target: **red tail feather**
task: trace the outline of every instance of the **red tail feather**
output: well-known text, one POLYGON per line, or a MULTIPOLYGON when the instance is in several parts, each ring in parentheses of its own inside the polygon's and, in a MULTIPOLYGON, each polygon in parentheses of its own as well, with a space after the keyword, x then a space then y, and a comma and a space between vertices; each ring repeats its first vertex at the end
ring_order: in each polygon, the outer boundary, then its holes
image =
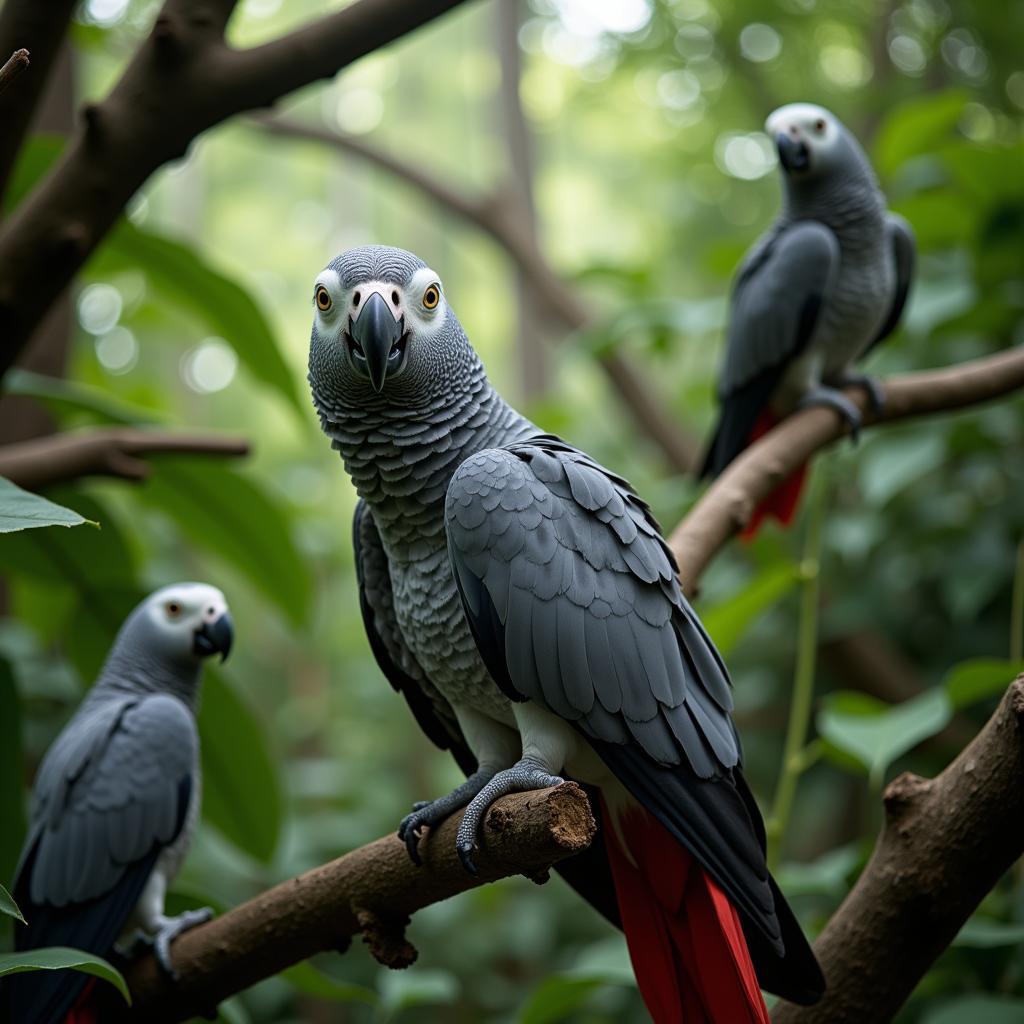
POLYGON ((617 824, 604 804, 605 837, 623 925, 640 992, 656 1024, 770 1024, 737 913, 725 895, 686 850, 655 818, 637 806, 619 814, 617 824))
POLYGON ((94 1002, 91 997, 95 983, 95 979, 90 979, 79 995, 71 1009, 65 1017, 63 1024, 99 1024, 98 1011, 94 1002))
MULTIPOLYGON (((794 518, 805 481, 808 466, 804 463, 788 477, 755 509, 750 521, 741 533, 742 540, 751 540, 757 533, 765 519, 770 516, 776 519, 784 526, 788 526, 794 518)), ((753 443, 780 422, 781 418, 769 409, 763 409, 748 439, 748 444, 753 443)))

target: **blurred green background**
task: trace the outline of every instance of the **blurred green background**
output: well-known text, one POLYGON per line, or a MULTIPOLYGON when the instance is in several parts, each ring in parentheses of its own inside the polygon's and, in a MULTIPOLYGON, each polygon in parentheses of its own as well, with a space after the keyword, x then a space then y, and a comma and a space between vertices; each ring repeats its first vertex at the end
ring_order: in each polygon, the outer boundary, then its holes
MULTIPOLYGON (((63 428, 115 421, 238 432, 254 442, 246 462, 163 456, 144 485, 92 480, 48 494, 102 524, 102 530, 35 530, 0 538, 7 615, 0 623, 0 878, 10 879, 22 835, 22 808, 36 763, 89 684, 122 617, 144 591, 180 578, 206 579, 225 589, 237 620, 237 648, 223 672, 208 675, 203 703, 205 818, 174 899, 226 906, 394 829, 412 801, 448 792, 459 771, 424 738, 375 665, 360 624, 350 542, 353 490, 316 424, 304 382, 312 278, 342 248, 375 241, 413 249, 441 273, 447 294, 498 386, 534 419, 629 476, 669 529, 699 493, 637 426, 596 363, 603 352, 628 355, 683 433, 699 438, 709 428, 729 280, 740 256, 776 214, 779 182, 762 120, 775 105, 799 99, 826 104, 865 141, 893 207, 912 221, 920 248, 919 275, 903 327, 870 365, 879 374, 956 363, 1024 341, 1024 3, 1014 1, 616 0, 491 0, 466 6, 287 103, 287 117, 377 148, 470 201, 532 192, 541 249, 591 321, 575 333, 542 302, 495 239, 398 176, 346 149, 280 136, 244 118, 212 131, 150 182, 76 283, 70 369, 64 382, 10 373, 7 391, 43 396, 63 428)), ((1023 411, 1020 400, 872 432, 820 459, 814 473, 824 516, 814 736, 780 848, 780 879, 811 934, 820 929, 862 867, 879 827, 879 788, 900 769, 936 773, 983 723, 1022 657, 1024 494, 1023 411)), ((541 888, 519 878, 469 893, 417 915, 408 932, 421 957, 408 972, 384 972, 361 945, 259 985, 222 1010, 233 1021, 588 1022, 643 1020, 621 938, 556 879, 541 888)), ((750 780, 767 815, 776 783, 794 673, 804 526, 726 551, 707 574, 697 605, 731 664, 750 780)), ((1024 875, 1008 876, 921 985, 899 1019, 907 1024, 1024 1021, 1024 875)), ((158 4, 144 0, 87 0, 72 31, 74 103, 103 95, 148 29, 158 4)), ((229 26, 233 42, 250 46, 341 4, 319 0, 245 0, 229 26)), ((61 148, 60 136, 38 134, 24 152, 14 193, 22 196, 61 148)))

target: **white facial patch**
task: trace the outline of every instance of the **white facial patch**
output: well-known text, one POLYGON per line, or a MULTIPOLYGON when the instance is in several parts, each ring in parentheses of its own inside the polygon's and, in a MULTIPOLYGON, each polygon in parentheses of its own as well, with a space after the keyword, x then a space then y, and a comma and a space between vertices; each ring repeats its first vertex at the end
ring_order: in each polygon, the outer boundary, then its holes
POLYGON ((218 588, 202 583, 176 583, 162 588, 151 595, 147 602, 149 613, 160 625, 172 627, 180 623, 186 630, 196 628, 204 622, 214 622, 229 609, 224 595, 218 588))
POLYGON ((407 297, 404 310, 408 326, 413 329, 413 335, 421 338, 430 337, 444 323, 446 303, 440 279, 436 272, 425 266, 415 272, 405 290, 407 297))
POLYGON ((338 273, 332 269, 328 268, 320 273, 314 282, 313 295, 313 304, 317 323, 325 327, 336 321, 338 310, 345 306, 345 293, 338 273), (322 309, 317 297, 321 288, 325 289, 330 301, 330 309, 322 309))
POLYGON ((768 135, 773 138, 780 134, 785 134, 796 140, 804 141, 813 149, 825 150, 839 137, 839 125, 832 113, 819 105, 806 103, 792 103, 777 109, 766 119, 765 128, 768 135))

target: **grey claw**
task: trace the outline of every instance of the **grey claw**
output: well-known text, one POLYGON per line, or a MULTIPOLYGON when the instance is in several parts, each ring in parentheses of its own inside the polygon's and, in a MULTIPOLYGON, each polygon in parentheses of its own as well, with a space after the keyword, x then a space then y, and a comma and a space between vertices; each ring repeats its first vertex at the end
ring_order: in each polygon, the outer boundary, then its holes
POLYGON ((470 843, 461 843, 457 845, 457 852, 460 860, 465 870, 472 876, 476 876, 478 872, 472 858, 474 848, 474 844, 470 843))
POLYGON ((429 806, 432 801, 423 800, 421 801, 416 801, 412 806, 413 812, 421 810, 429 806))
POLYGON ((210 920, 214 914, 212 908, 207 907, 185 912, 170 920, 152 939, 153 954, 162 971, 173 984, 177 984, 180 978, 171 961, 170 944, 182 933, 210 920))

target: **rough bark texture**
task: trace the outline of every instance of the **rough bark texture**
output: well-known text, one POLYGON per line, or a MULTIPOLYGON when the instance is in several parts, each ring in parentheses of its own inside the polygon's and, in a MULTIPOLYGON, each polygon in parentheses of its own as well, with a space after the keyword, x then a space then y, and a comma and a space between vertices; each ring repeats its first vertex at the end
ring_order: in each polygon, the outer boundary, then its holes
MULTIPOLYGON (((671 534, 670 543, 677 559, 684 588, 691 595, 696 592, 703 570, 733 535, 744 528, 756 507, 776 486, 813 455, 849 432, 846 424, 835 411, 819 406, 795 413, 747 449, 719 476, 671 534)), ((1018 347, 953 367, 902 375, 883 382, 886 401, 881 413, 871 411, 862 389, 850 389, 846 394, 861 409, 865 426, 962 408, 991 400, 1024 387, 1024 347, 1018 347)))
POLYGON ((132 480, 145 479, 150 468, 142 458, 149 454, 181 454, 241 457, 249 453, 249 443, 243 439, 210 435, 116 427, 55 435, 0 447, 0 474, 23 488, 34 490, 88 476, 100 475, 132 480))
MULTIPOLYGON (((0 373, 9 368, 39 323, 53 295, 62 291, 119 217, 126 202, 159 166, 183 155, 195 136, 237 112, 266 106, 302 85, 331 76, 353 61, 402 36, 458 4, 462 0, 361 0, 276 40, 248 50, 232 50, 224 41, 223 28, 235 3, 230 0, 167 0, 152 30, 107 98, 84 108, 80 126, 57 165, 7 221, 0 238, 0 373)), ((51 5, 25 0, 14 7, 48 12, 51 5)))
POLYGON ((873 855, 856 884, 814 945, 829 985, 826 997, 814 1008, 780 1005, 772 1016, 776 1024, 878 1024, 890 1020, 992 887, 1024 851, 1024 679, 1022 675, 1011 685, 991 720, 950 766, 932 781, 904 773, 885 790, 885 823, 873 855))
POLYGON ((376 959, 394 969, 411 965, 417 954, 403 933, 410 915, 417 910, 488 882, 520 873, 542 881, 552 864, 589 846, 596 827, 585 792, 572 782, 553 789, 513 795, 498 800, 487 815, 474 878, 465 871, 455 853, 455 834, 460 815, 451 817, 422 841, 423 868, 412 865, 403 843, 393 835, 377 840, 334 861, 281 884, 207 924, 183 934, 173 945, 173 962, 181 977, 180 985, 171 988, 149 954, 133 962, 125 973, 135 1002, 130 1012, 112 1002, 102 1019, 143 1021, 147 1024, 183 1020, 208 1010, 217 1002, 316 953, 347 948, 351 937, 361 932, 376 959))

